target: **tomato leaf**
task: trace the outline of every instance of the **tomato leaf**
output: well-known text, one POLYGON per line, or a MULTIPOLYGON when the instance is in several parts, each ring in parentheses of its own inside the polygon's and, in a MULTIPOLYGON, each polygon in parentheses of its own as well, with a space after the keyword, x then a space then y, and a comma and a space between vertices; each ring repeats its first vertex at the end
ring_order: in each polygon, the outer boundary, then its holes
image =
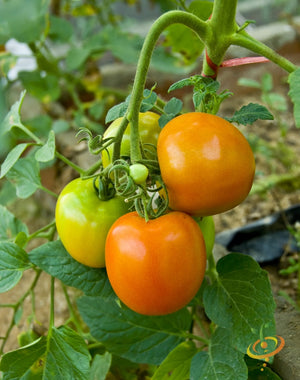
POLYGON ((32 157, 31 156, 24 158, 20 158, 7 174, 7 178, 14 184, 16 188, 16 192, 18 197, 23 199, 27 198, 33 194, 37 189, 41 187, 41 184, 39 170, 39 165, 37 161, 32 157))
POLYGON ((0 205, 0 241, 10 240, 14 238, 21 232, 28 234, 28 231, 27 226, 14 216, 11 212, 7 210, 4 206, 0 205))
POLYGON ((248 346, 259 338, 261 328, 264 327, 263 331, 270 336, 275 335, 275 328, 274 315, 275 305, 267 272, 261 269, 259 265, 249 256, 236 253, 232 253, 220 259, 217 264, 217 270, 220 277, 204 289, 203 298, 205 311, 210 319, 219 326, 229 330, 232 342, 236 348, 245 354, 248 346))
POLYGON ((115 296, 101 296, 93 297, 83 296, 77 300, 80 313, 90 329, 93 336, 100 341, 104 343, 107 349, 111 352, 126 359, 139 363, 144 363, 159 364, 164 360, 168 353, 184 340, 183 334, 178 332, 189 330, 191 322, 191 317, 186 308, 176 313, 163 317, 149 317, 135 313, 119 303, 115 296))
POLYGON ((112 356, 109 352, 105 352, 105 354, 103 355, 95 355, 91 367, 90 380, 105 380, 110 368, 112 360, 112 356))
POLYGON ((0 23, 0 44, 4 44, 9 39, 14 38, 19 41, 29 43, 40 39, 44 29, 46 26, 47 17, 50 0, 41 1, 39 0, 32 0, 26 3, 26 7, 23 7, 24 3, 23 0, 10 0, 9 2, 3 1, 0 2, 0 12, 1 16, 0 23))
POLYGON ((90 355, 85 342, 83 338, 74 331, 66 326, 59 328, 53 327, 47 337, 42 337, 33 343, 14 351, 8 353, 3 356, 0 367, 3 372, 3 380, 24 380, 30 378, 39 378, 48 379, 59 378, 69 380, 78 379, 89 380, 89 367, 90 355))
POLYGON ((230 333, 228 330, 221 328, 217 328, 211 338, 208 350, 207 352, 198 352, 192 359, 190 377, 191 380, 199 380, 203 379, 216 380, 220 379, 220 374, 222 379, 223 380, 248 380, 248 372, 246 364, 243 359, 244 355, 233 348, 230 344, 230 333))
POLYGON ((230 118, 225 118, 230 122, 235 122, 239 124, 247 125, 251 125, 252 124, 256 121, 260 119, 261 120, 273 120, 274 118, 272 114, 267 110, 267 108, 262 105, 258 104, 250 103, 249 104, 244 106, 239 110, 234 113, 234 115, 230 118))
POLYGON ((65 249, 60 240, 47 243, 36 248, 29 253, 29 260, 49 274, 61 280, 65 284, 81 290, 87 295, 110 294, 110 287, 105 270, 91 268, 81 264, 72 258, 65 249))
POLYGON ((10 110, 6 115, 1 125, 1 134, 3 134, 9 131, 14 127, 23 127, 23 125, 21 121, 20 112, 26 93, 26 91, 23 91, 20 95, 20 99, 13 104, 10 110))
POLYGON ((18 160, 22 154, 30 144, 25 143, 21 143, 21 144, 16 145, 8 154, 1 166, 1 169, 0 178, 3 178, 7 173, 14 165, 18 160))
POLYGON ((89 380, 89 367, 90 355, 86 344, 83 338, 67 326, 63 326, 57 329, 53 327, 50 336, 48 334, 48 343, 45 360, 44 379, 52 379, 54 374, 62 379, 70 380, 75 379, 89 380))
POLYGON ((288 82, 290 86, 290 88, 289 95, 294 105, 294 114, 295 122, 297 127, 300 128, 300 68, 298 68, 298 69, 291 73, 288 78, 288 82))
POLYGON ((22 276, 23 272, 31 267, 27 254, 22 248, 13 243, 7 242, 1 242, 0 245, 0 293, 6 292, 14 287, 18 283, 22 276))
POLYGON ((46 349, 47 341, 46 337, 41 337, 33 343, 21 348, 3 355, 0 365, 0 370, 3 371, 3 380, 24 380, 35 374, 39 371, 39 366, 38 361, 44 354, 46 349))
POLYGON ((155 372, 151 380, 184 380, 189 379, 190 370, 191 362, 193 357, 196 353, 197 349, 194 343, 190 341, 186 341, 177 346, 173 351, 171 351, 167 357, 161 364, 155 372))
POLYGON ((55 100, 60 96, 60 92, 59 81, 58 77, 52 74, 47 74, 46 76, 42 76, 40 72, 36 71, 20 71, 19 74, 19 78, 24 86, 32 95, 36 97, 44 103, 48 103, 55 100))
POLYGON ((40 162, 48 162, 54 159, 55 155, 55 135, 54 131, 50 131, 48 139, 46 143, 40 148, 36 151, 35 155, 35 159, 40 162))

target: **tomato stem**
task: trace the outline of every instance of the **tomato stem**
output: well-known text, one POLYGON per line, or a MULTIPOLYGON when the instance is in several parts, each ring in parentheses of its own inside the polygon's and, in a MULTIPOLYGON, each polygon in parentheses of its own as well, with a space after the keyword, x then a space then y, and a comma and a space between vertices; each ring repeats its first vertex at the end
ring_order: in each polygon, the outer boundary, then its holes
POLYGON ((196 32, 199 37, 204 40, 206 34, 207 26, 205 22, 194 15, 183 11, 169 11, 160 16, 153 24, 145 39, 139 58, 131 96, 127 114, 127 118, 131 124, 131 157, 132 163, 134 163, 141 159, 141 152, 139 142, 138 117, 143 96, 143 91, 145 86, 146 78, 154 48, 156 43, 164 29, 166 29, 170 24, 180 23, 185 25, 196 32))

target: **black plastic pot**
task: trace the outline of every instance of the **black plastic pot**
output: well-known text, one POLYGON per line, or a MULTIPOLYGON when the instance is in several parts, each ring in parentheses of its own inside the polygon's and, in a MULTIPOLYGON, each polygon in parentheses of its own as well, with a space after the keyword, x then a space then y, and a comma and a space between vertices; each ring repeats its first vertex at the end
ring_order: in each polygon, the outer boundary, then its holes
POLYGON ((229 252, 239 252, 252 256, 258 263, 266 263, 280 258, 288 245, 289 251, 296 252, 300 252, 295 239, 287 229, 285 221, 292 225, 298 221, 300 221, 300 204, 291 207, 281 212, 276 213, 252 223, 245 225, 244 227, 225 231, 216 235, 216 242, 224 246, 229 252))

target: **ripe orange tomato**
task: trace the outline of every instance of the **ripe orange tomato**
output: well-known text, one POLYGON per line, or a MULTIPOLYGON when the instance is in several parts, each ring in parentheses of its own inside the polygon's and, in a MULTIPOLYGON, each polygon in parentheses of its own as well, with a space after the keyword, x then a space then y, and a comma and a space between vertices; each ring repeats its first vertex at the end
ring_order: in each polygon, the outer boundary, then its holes
POLYGON ((197 112, 182 114, 168 122, 162 130, 158 138, 157 153, 162 177, 168 191, 170 208, 188 213, 197 216, 207 216, 217 214, 233 208, 239 204, 247 197, 253 182, 255 171, 255 159, 249 144, 243 134, 234 126, 226 120, 215 115, 197 112))
POLYGON ((204 240, 200 229, 195 221, 187 214, 180 212, 171 212, 156 219, 152 219, 147 222, 134 211, 119 218, 112 226, 107 236, 105 252, 106 267, 108 276, 113 289, 121 301, 134 311, 146 315, 165 315, 176 311, 187 305, 198 291, 204 277, 206 265, 206 254, 204 240))

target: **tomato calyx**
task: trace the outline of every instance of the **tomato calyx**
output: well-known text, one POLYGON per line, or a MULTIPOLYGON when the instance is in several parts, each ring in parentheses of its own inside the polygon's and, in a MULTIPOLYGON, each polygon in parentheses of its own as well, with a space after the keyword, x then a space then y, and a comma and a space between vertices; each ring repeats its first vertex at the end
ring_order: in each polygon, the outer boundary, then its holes
POLYGON ((114 186, 113 182, 109 177, 100 175, 100 176, 94 178, 93 185, 96 192, 100 200, 105 201, 112 199, 116 194, 116 190, 114 186))

